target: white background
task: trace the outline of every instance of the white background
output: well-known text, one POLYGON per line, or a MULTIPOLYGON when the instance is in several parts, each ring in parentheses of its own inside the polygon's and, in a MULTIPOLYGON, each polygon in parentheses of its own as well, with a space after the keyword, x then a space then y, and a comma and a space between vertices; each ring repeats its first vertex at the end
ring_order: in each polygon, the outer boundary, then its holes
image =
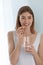
POLYGON ((0 65, 10 65, 9 57, 8 50, 8 44, 7 35, 8 31, 15 30, 16 18, 18 9, 22 6, 25 5, 29 5, 32 9, 34 13, 35 17, 35 27, 36 31, 43 33, 43 0, 0 0, 0 65))

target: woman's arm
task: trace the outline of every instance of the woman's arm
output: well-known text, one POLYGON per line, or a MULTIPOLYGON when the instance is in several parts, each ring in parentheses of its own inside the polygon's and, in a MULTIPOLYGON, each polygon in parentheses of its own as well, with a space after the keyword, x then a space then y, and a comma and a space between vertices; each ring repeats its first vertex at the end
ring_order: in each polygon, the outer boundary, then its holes
POLYGON ((8 40, 9 52, 9 56, 11 54, 15 47, 13 37, 13 31, 9 31, 11 32, 8 32, 8 40))
POLYGON ((8 35, 9 48, 9 54, 10 60, 12 65, 16 65, 18 61, 20 52, 21 46, 23 43, 23 39, 24 31, 24 27, 19 27, 16 31, 18 38, 17 46, 15 48, 14 45, 14 41, 13 36, 13 32, 9 32, 8 35))
POLYGON ((9 53, 10 61, 12 65, 16 65, 18 60, 20 51, 21 46, 20 43, 21 43, 20 40, 17 44, 17 47, 15 49, 13 37, 13 32, 8 32, 8 41, 9 49, 9 53))
POLYGON ((38 55, 36 52, 34 55, 35 60, 37 65, 43 65, 43 35, 41 35, 41 39, 39 48, 38 55))

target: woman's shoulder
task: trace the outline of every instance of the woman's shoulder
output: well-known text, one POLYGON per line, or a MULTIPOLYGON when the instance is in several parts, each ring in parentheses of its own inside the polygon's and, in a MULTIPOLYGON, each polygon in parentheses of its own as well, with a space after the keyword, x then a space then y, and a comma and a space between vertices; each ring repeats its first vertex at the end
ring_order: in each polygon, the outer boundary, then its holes
POLYGON ((9 31, 8 34, 9 35, 7 36, 12 35, 17 31, 9 31))
POLYGON ((43 34, 41 34, 41 41, 43 41, 43 34))
POLYGON ((14 35, 15 31, 9 31, 7 35, 8 36, 8 40, 12 40, 14 35))
POLYGON ((12 41, 15 45, 15 47, 18 40, 18 37, 16 33, 16 31, 9 31, 8 34, 8 39, 11 44, 12 41))
POLYGON ((43 34, 41 33, 40 44, 40 46, 43 46, 43 34))

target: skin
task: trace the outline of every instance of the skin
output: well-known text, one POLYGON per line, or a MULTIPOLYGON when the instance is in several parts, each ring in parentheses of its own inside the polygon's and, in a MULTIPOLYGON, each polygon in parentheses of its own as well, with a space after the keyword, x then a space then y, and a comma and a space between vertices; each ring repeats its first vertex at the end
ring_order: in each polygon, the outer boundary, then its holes
POLYGON ((18 61, 19 57, 19 53, 20 53, 21 46, 23 43, 23 37, 26 36, 30 36, 30 44, 28 45, 31 45, 31 49, 30 47, 25 47, 25 51, 28 52, 30 52, 33 56, 35 60, 36 64, 37 65, 43 65, 43 35, 41 35, 41 38, 39 47, 38 54, 32 45, 36 38, 37 34, 37 32, 34 33, 36 34, 32 34, 30 30, 31 24, 32 26, 33 18, 32 16, 29 12, 25 12, 21 14, 20 17, 20 22, 22 26, 17 29, 16 31, 19 41, 17 43, 16 49, 14 46, 13 33, 15 31, 8 32, 8 36, 9 48, 9 54, 10 60, 12 65, 16 65, 18 61), (24 33, 24 31, 25 31, 25 32, 24 33), (14 63, 14 61, 15 61, 15 62, 14 63))

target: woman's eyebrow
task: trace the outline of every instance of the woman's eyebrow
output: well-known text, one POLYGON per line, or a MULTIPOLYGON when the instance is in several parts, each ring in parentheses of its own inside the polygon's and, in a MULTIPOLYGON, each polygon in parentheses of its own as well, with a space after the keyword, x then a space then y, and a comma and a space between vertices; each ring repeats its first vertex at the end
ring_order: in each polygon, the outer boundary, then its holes
POLYGON ((25 17, 23 14, 21 17, 25 17))
POLYGON ((32 16, 27 16, 30 17, 32 16))
POLYGON ((25 18, 25 16, 21 16, 21 18, 25 18))

